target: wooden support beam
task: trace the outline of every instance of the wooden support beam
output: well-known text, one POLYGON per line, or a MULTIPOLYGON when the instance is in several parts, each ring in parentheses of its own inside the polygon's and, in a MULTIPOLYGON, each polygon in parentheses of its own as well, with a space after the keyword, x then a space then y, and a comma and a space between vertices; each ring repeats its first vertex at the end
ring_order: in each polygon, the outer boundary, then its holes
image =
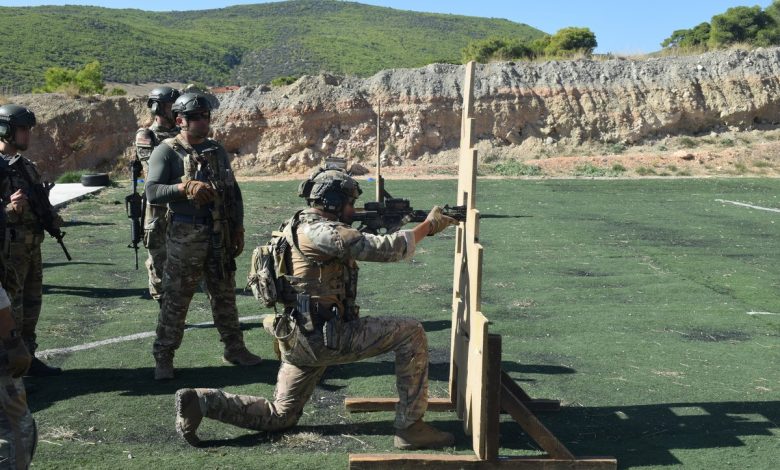
POLYGON ((499 457, 500 443, 500 434, 499 430, 501 409, 501 359, 502 347, 501 336, 497 334, 488 334, 486 370, 485 377, 487 381, 485 407, 486 407, 485 416, 485 460, 494 460, 499 457))
MULTIPOLYGON (((347 411, 356 413, 361 412, 395 411, 395 407, 398 402, 398 398, 345 398, 345 407, 347 411)), ((451 411, 455 411, 455 405, 450 398, 429 398, 428 405, 428 410, 436 412, 451 411)))
POLYGON ((423 468, 433 470, 471 469, 478 470, 509 469, 578 470, 613 470, 617 468, 617 463, 614 458, 606 457, 585 457, 569 460, 554 459, 544 456, 522 457, 503 457, 490 461, 480 460, 474 455, 419 454, 409 453, 405 454, 349 454, 349 470, 402 470, 423 468))
POLYGON ((545 451, 555 459, 568 460, 574 460, 575 458, 571 452, 548 430, 521 401, 510 392, 506 384, 502 383, 501 405, 534 441, 545 451))

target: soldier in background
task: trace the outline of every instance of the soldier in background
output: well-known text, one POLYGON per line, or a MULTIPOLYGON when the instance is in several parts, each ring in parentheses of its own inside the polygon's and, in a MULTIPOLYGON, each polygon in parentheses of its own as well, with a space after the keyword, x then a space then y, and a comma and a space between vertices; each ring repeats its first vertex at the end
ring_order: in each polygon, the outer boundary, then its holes
MULTIPOLYGON (((180 95, 179 91, 171 87, 163 86, 152 89, 148 96, 147 105, 151 112, 154 120, 150 127, 141 127, 136 133, 135 139, 136 159, 143 164, 145 181, 148 176, 148 161, 154 148, 164 140, 176 136, 180 131, 176 124, 172 111, 172 105, 180 95)), ((162 275, 166 258, 166 249, 165 236, 167 229, 167 207, 164 205, 146 204, 144 234, 143 242, 149 253, 145 263, 148 273, 149 294, 152 298, 160 302, 162 287, 162 275)))
POLYGON ((27 469, 32 459, 37 440, 36 425, 27 405, 26 392, 21 378, 30 365, 31 357, 19 335, 10 307, 11 303, 5 290, 0 285, 0 469, 27 469))
POLYGON ((153 351, 156 363, 155 380, 173 379, 174 374, 173 357, 182 340, 187 312, 197 286, 204 279, 215 323, 224 346, 223 360, 238 365, 257 365, 262 360, 246 348, 239 325, 235 296, 235 258, 244 250, 243 203, 240 190, 232 172, 226 150, 217 142, 208 138, 212 106, 204 95, 185 93, 175 101, 172 110, 181 131, 176 137, 167 139, 154 149, 149 160, 149 171, 145 192, 150 204, 167 204, 170 218, 167 234, 167 259, 164 270, 162 299, 153 351))
MULTIPOLYGON (((5 286, 11 299, 14 318, 26 347, 33 356, 28 376, 49 376, 62 374, 62 369, 49 366, 34 356, 37 346, 36 328, 42 307, 42 269, 41 246, 44 236, 42 223, 30 207, 26 193, 30 191, 32 186, 41 184, 41 179, 33 162, 17 153, 28 149, 31 128, 36 124, 35 114, 28 109, 14 104, 0 105, 0 157, 7 163, 14 162, 0 182, 0 196, 5 206, 7 243, 8 249, 6 263, 8 267, 5 286)), ((53 223, 58 227, 62 225, 62 219, 51 208, 53 223)))
POLYGON ((426 334, 420 322, 408 317, 360 318, 356 303, 358 260, 388 262, 408 259, 414 255, 416 245, 427 236, 437 234, 457 221, 443 214, 438 206, 433 208, 426 220, 412 229, 379 236, 362 233, 351 227, 355 201, 361 193, 358 183, 344 171, 326 168, 314 173, 310 179, 301 185, 299 196, 306 198, 309 208, 296 214, 284 229, 287 245, 283 255, 290 274, 284 276, 286 284, 295 294, 286 297, 284 313, 276 317, 273 325, 263 323, 279 342, 281 362, 273 401, 260 397, 231 394, 218 389, 179 389, 176 394, 176 430, 190 445, 197 446, 200 442, 196 432, 203 416, 252 430, 275 431, 290 428, 297 423, 316 385, 328 366, 355 362, 391 351, 395 353, 396 385, 400 400, 396 408, 394 445, 401 449, 436 448, 454 445, 454 435, 436 429, 421 420, 427 408, 428 382, 428 351, 426 334))

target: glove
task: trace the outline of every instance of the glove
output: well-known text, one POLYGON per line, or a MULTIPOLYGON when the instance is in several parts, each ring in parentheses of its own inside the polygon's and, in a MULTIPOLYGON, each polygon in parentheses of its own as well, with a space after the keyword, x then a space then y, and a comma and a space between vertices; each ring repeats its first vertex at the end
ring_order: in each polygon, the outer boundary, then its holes
POLYGON ((10 198, 9 208, 14 212, 20 215, 24 213, 29 206, 26 195, 20 189, 13 193, 10 198))
POLYGON ((244 246, 244 239, 245 231, 242 227, 233 232, 232 236, 233 240, 232 239, 233 257, 235 258, 239 256, 243 252, 244 246))
POLYGON ((189 200, 194 201, 197 206, 208 204, 216 198, 216 192, 209 183, 195 180, 188 180, 184 186, 184 192, 189 200))
POLYGON ((453 218, 443 214, 441 206, 434 206, 426 218, 426 221, 430 223, 431 227, 428 236, 431 236, 441 232, 449 226, 458 224, 457 220, 453 218))
POLYGON ((2 340, 2 345, 6 352, 8 360, 8 371, 12 377, 17 378, 23 376, 28 369, 32 361, 32 357, 29 353, 20 336, 16 336, 11 338, 2 340))

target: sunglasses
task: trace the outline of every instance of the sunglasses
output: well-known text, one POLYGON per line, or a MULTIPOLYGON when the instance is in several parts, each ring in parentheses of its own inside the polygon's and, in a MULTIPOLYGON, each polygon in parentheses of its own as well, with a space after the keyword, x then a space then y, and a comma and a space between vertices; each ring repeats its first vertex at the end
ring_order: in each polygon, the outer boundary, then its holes
POLYGON ((211 120, 211 113, 209 112, 203 112, 201 113, 188 114, 184 117, 189 121, 211 120))

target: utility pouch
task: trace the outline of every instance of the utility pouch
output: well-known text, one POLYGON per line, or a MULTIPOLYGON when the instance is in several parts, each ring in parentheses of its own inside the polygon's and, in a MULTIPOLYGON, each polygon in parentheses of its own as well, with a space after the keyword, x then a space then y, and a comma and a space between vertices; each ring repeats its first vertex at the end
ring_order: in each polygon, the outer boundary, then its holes
POLYGON ((326 348, 333 350, 339 350, 340 334, 339 328, 340 326, 338 306, 331 306, 331 316, 323 323, 323 343, 326 348))

